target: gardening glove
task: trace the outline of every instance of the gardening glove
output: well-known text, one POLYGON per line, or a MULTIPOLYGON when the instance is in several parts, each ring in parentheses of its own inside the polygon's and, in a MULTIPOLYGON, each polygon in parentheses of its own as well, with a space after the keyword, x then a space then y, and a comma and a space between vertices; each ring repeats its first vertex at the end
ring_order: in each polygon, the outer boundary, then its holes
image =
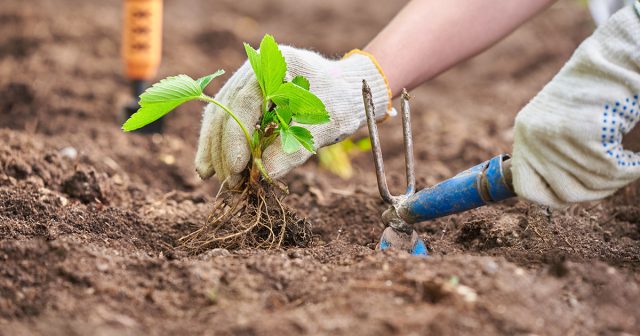
POLYGON ((633 0, 588 0, 588 6, 595 23, 599 26, 603 24, 608 20, 611 15, 615 13, 619 10, 626 5, 633 3, 633 0))
POLYGON ((518 114, 515 124, 515 139, 512 163, 513 182, 516 193, 520 196, 535 202, 554 207, 561 207, 569 203, 602 199, 640 177, 640 154, 624 149, 621 144, 622 137, 635 127, 639 119, 640 69, 640 1, 633 6, 625 7, 613 16, 590 37, 582 43, 568 62, 544 89, 518 114))
MULTIPOLYGON (((287 64, 287 72, 285 78, 288 82, 295 76, 302 75, 309 80, 310 90, 321 99, 330 115, 330 122, 318 125, 304 125, 314 137, 314 145, 316 149, 339 141, 352 134, 366 122, 361 88, 363 79, 367 80, 372 90, 376 110, 379 118, 384 118, 391 110, 390 91, 382 71, 372 56, 359 50, 352 51, 340 60, 330 60, 315 52, 287 46, 279 46, 287 64)), ((204 180, 214 174, 229 187, 235 186, 240 180, 240 175, 247 166, 250 159, 250 152, 244 133, 232 118, 216 105, 210 104, 205 108, 195 161, 196 170, 204 180)), ((246 61, 219 91, 215 99, 230 108, 248 129, 252 130, 261 117, 262 94, 250 63, 246 61)), ((295 167, 305 162, 312 154, 304 148, 289 155, 283 152, 279 138, 263 151, 263 162, 267 171, 272 178, 279 178, 295 167)))

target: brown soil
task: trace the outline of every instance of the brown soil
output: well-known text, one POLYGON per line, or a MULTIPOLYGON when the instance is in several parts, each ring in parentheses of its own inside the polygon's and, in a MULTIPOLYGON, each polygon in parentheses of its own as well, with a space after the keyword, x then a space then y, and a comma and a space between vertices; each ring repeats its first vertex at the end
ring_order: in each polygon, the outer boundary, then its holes
MULTIPOLYGON (((10 0, 0 3, 0 335, 46 334, 50 335, 231 334, 254 335, 289 334, 473 334, 636 334, 640 332, 640 215, 637 183, 605 201, 553 211, 515 200, 418 225, 418 231, 435 248, 431 259, 413 258, 401 253, 380 253, 373 249, 383 229, 378 216, 385 208, 378 195, 370 155, 361 155, 355 162, 357 177, 345 182, 320 169, 313 159, 286 178, 292 192, 287 202, 312 224, 315 239, 310 247, 267 251, 258 249, 226 250, 217 248, 193 257, 177 248, 177 240, 205 223, 218 183, 198 181, 192 163, 202 107, 194 102, 168 117, 166 137, 121 133, 118 125, 119 109, 129 96, 119 57, 120 1, 10 0)), ((553 7, 494 48, 413 92, 413 125, 420 187, 431 185, 493 155, 510 151, 514 114, 547 82, 593 28, 587 12, 574 1, 563 1, 553 7)), ((330 1, 166 0, 164 57, 159 77, 179 73, 200 76, 221 68, 233 70, 244 60, 241 40, 255 44, 266 31, 282 42, 315 49, 334 56, 366 43, 402 5, 402 1, 330 1)), ((400 120, 392 120, 381 127, 390 184, 400 189, 404 183, 400 120)))

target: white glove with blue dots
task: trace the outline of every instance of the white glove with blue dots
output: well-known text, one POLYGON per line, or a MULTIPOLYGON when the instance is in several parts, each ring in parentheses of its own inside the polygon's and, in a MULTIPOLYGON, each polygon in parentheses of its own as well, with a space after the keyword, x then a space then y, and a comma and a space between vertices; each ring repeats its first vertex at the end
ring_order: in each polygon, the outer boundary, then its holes
POLYGON ((640 177, 640 154, 622 148, 622 137, 634 128, 640 119, 640 2, 636 1, 634 5, 622 9, 596 30, 594 34, 582 43, 568 62, 555 77, 517 116, 515 126, 515 139, 512 163, 513 182, 516 193, 520 196, 535 202, 555 207, 561 207, 569 203, 602 199, 640 177))

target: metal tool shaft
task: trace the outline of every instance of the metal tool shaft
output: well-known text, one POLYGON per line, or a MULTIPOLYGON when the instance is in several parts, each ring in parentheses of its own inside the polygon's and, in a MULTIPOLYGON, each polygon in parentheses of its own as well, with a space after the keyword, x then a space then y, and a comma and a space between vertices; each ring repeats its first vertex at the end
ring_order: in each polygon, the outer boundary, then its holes
POLYGON ((393 205, 399 205, 415 192, 415 180, 412 136, 410 120, 410 108, 408 102, 409 96, 405 89, 402 94, 402 112, 403 132, 405 151, 405 158, 407 186, 405 194, 396 196, 391 194, 387 185, 380 141, 377 128, 375 113, 371 91, 367 83, 363 80, 362 90, 369 131, 372 144, 372 150, 376 172, 379 192, 384 201, 393 205))
POLYGON ((410 106, 408 102, 410 97, 406 89, 403 89, 402 94, 401 106, 402 112, 403 135, 405 150, 405 160, 406 170, 407 188, 404 195, 412 195, 415 191, 415 173, 413 149, 413 141, 410 118, 410 106))

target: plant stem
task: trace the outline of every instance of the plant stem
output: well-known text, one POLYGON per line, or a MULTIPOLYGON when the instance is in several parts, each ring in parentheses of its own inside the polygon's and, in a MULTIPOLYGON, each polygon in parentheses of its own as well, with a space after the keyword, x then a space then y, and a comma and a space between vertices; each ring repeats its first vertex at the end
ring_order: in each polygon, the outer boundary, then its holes
POLYGON ((284 129, 285 129, 285 130, 289 128, 289 126, 276 112, 276 116, 280 122, 280 126, 284 129))
POLYGON ((212 98, 206 95, 202 94, 200 97, 200 99, 214 104, 220 107, 229 115, 233 118, 240 127, 245 135, 246 138, 251 151, 252 152, 253 152, 253 148, 251 138, 251 136, 246 128, 243 124, 237 117, 229 108, 212 98))
POLYGON ((254 161, 258 169, 269 185, 270 184, 274 182, 268 174, 265 167, 264 166, 261 158, 254 158, 254 161))

